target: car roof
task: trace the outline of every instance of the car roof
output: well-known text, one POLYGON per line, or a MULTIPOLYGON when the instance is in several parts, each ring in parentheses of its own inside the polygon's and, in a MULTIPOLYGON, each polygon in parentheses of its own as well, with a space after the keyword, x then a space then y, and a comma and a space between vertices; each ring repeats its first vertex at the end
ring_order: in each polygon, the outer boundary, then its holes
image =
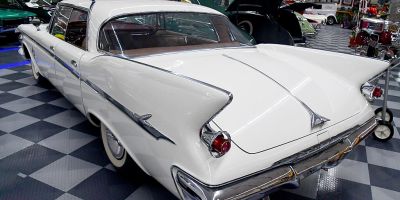
MULTIPOLYGON (((89 27, 90 25, 89 34, 92 35, 97 35, 102 25, 109 20, 115 17, 120 16, 131 14, 139 13, 162 12, 197 12, 215 14, 220 15, 224 15, 217 11, 210 8, 194 4, 165 0, 96 0, 90 12, 89 27)), ((93 1, 87 0, 64 0, 57 5, 70 5, 84 9, 89 10, 93 1)), ((89 48, 95 48, 95 44, 90 42, 89 43, 89 48)))
MULTIPOLYGON (((96 0, 93 9, 103 11, 102 14, 105 15, 111 15, 115 13, 122 12, 136 13, 151 12, 157 11, 172 12, 176 11, 179 12, 199 12, 217 14, 221 13, 207 7, 200 6, 195 4, 166 0, 96 0)), ((86 9, 90 9, 92 1, 88 0, 65 0, 59 3, 64 4, 68 4, 72 5, 86 9)))

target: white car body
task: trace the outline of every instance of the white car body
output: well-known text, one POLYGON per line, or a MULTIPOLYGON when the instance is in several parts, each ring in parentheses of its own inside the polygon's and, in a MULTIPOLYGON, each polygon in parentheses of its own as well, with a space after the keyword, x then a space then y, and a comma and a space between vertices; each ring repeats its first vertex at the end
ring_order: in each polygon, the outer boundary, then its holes
POLYGON ((329 24, 329 19, 333 19, 334 20, 332 24, 337 22, 336 15, 337 8, 337 4, 335 3, 331 4, 321 4, 321 9, 315 8, 309 8, 305 10, 304 16, 309 19, 322 21, 323 20, 329 24))
POLYGON ((315 14, 304 13, 303 16, 307 19, 309 19, 315 21, 319 24, 326 24, 327 22, 327 16, 323 15, 315 14))
MULTIPOLYGON (((153 177, 179 198, 188 198, 179 184, 187 184, 201 199, 234 198, 247 197, 261 191, 265 192, 287 183, 298 184, 298 180, 309 174, 298 171, 295 165, 289 168, 289 164, 271 171, 271 167, 278 166, 282 161, 308 149, 331 142, 337 146, 332 140, 352 128, 362 125, 351 148, 367 135, 375 125, 373 109, 360 91, 360 86, 388 67, 388 63, 376 60, 310 49, 268 44, 247 47, 204 49, 156 54, 131 58, 124 58, 100 51, 97 46, 100 27, 112 17, 135 13, 164 12, 197 12, 223 15, 216 11, 202 6, 166 1, 125 1, 97 1, 90 12, 87 33, 87 50, 83 50, 55 37, 48 32, 48 25, 41 25, 38 29, 32 25, 22 25, 18 28, 22 35, 22 42, 25 55, 29 54, 33 66, 38 68, 41 75, 45 77, 92 122, 100 121, 108 127, 138 165, 149 175, 153 177), (220 158, 213 157, 199 135, 207 122, 212 128, 228 132, 233 142, 230 151, 220 158), (269 185, 260 185, 260 175, 288 170, 285 174, 289 177, 269 185), (153 135, 143 127, 142 121, 159 131, 153 135), (152 114, 151 118, 140 121, 145 114, 152 114), (237 187, 224 187, 229 183, 237 187)), ((66 0, 58 4, 89 11, 91 1, 66 0)), ((330 155, 329 159, 311 166, 319 169, 323 165, 330 166, 350 150, 330 155)), ((318 152, 328 156, 329 151, 323 151, 318 147, 318 152)), ((307 163, 313 159, 307 157, 307 163)))

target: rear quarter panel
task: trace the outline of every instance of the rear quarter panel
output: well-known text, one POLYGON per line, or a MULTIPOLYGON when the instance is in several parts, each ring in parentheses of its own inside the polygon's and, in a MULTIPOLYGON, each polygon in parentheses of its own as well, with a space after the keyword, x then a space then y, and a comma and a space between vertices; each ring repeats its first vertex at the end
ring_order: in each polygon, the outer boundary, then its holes
POLYGON ((186 78, 127 60, 110 56, 99 56, 91 59, 82 58, 81 65, 81 76, 90 81, 129 110, 139 115, 152 114, 151 118, 147 120, 151 125, 171 140, 159 139, 153 137, 139 126, 112 103, 102 97, 87 84, 82 82, 82 93, 86 112, 95 115, 110 128, 139 166, 169 189, 175 192, 175 187, 170 171, 172 166, 177 166, 205 182, 209 182, 209 172, 207 160, 211 157, 207 149, 200 139, 200 129, 206 122, 230 100, 230 96, 225 92, 186 78))

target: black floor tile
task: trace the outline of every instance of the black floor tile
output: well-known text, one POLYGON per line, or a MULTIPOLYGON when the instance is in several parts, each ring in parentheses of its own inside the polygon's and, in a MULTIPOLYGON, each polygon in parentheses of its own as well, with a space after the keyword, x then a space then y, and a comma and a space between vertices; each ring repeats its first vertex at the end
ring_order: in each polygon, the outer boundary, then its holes
POLYGON ((47 104, 42 104, 42 105, 26 110, 21 113, 40 119, 44 119, 51 116, 67 110, 67 109, 58 106, 47 104))
POLYGON ((13 114, 15 113, 6 109, 0 108, 0 118, 2 118, 8 116, 12 114, 13 114))
POLYGON ((139 187, 140 183, 134 183, 131 181, 125 179, 118 174, 107 169, 103 168, 90 177, 73 188, 68 192, 73 195, 86 200, 107 200, 111 199, 116 200, 122 200, 129 196, 129 195, 139 187))
POLYGON ((383 167, 370 164, 368 165, 369 171, 370 181, 371 185, 391 190, 395 191, 400 192, 400 171, 384 167, 383 167))
POLYGON ((63 194, 64 192, 34 179, 29 177, 26 177, 21 181, 12 189, 4 192, 0 194, 0 198, 2 199, 17 200, 53 200, 57 198, 63 194))
MULTIPOLYGON (((400 153, 400 139, 394 138, 390 139, 390 140, 385 142, 381 142, 376 140, 372 137, 368 137, 365 141, 366 146, 374 147, 380 149, 382 149, 390 151, 394 151, 400 153)), ((400 165, 400 160, 399 163, 400 165)))
POLYGON ((25 73, 12 73, 14 74, 4 75, 6 76, 2 76, 0 77, 6 79, 11 80, 17 80, 33 76, 25 73))
POLYGON ((64 154, 36 144, 31 146, 24 149, 5 158, 0 160, 0 174, 3 174, 5 172, 10 173, 10 171, 14 171, 16 173, 20 172, 24 174, 28 175, 38 170, 60 158, 65 155, 64 154))
POLYGON ((10 70, 22 72, 21 71, 31 70, 31 66, 29 65, 26 65, 18 67, 10 68, 10 70))
POLYGON ((346 158, 352 160, 354 160, 362 162, 367 162, 367 157, 366 150, 365 146, 359 145, 348 154, 346 158))
POLYGON ((8 103, 9 102, 22 98, 21 96, 20 98, 20 96, 9 93, 1 93, 0 96, 0 104, 8 103))
POLYGON ((10 133, 12 134, 28 140, 36 143, 53 135, 63 131, 67 129, 65 128, 45 121, 40 121, 10 133))
POLYGON ((9 91, 21 88, 27 86, 27 85, 22 83, 16 82, 9 82, 7 83, 1 84, 0 86, 0 90, 3 91, 9 91))
POLYGON ((269 195, 270 199, 271 200, 314 200, 306 197, 305 197, 294 194, 288 192, 282 191, 278 191, 269 195))
POLYGON ((100 128, 94 126, 87 120, 71 128, 72 129, 81 132, 89 134, 95 136, 99 137, 100 135, 100 128))
POLYGON ((60 92, 56 91, 46 91, 44 92, 30 96, 28 98, 44 102, 49 102, 63 97, 63 96, 60 92))
POLYGON ((88 144, 73 152, 70 155, 81 159, 98 165, 103 167, 109 164, 110 162, 104 150, 103 145, 103 144, 100 138, 97 138, 88 144))

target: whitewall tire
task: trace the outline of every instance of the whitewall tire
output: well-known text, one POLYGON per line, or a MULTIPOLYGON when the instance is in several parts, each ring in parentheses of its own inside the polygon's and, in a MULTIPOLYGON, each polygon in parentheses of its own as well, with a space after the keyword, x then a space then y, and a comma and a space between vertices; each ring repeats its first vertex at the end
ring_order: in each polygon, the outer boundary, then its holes
POLYGON ((127 163, 127 158, 128 156, 125 149, 124 148, 116 138, 113 134, 110 129, 106 127, 102 122, 101 124, 101 135, 103 143, 104 148, 106 152, 107 156, 114 167, 119 168, 124 168, 124 167, 127 163))

